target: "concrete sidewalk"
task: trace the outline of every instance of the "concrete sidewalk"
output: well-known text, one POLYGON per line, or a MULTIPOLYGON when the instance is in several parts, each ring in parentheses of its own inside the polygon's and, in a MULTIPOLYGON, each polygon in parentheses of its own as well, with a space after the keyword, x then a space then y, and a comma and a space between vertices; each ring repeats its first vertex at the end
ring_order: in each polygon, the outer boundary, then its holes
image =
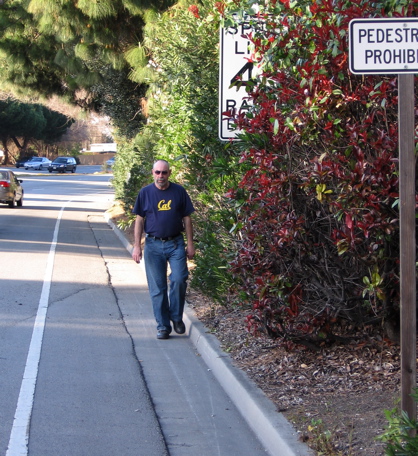
MULTIPOLYGON (((184 320, 190 340, 214 376, 221 385, 228 396, 252 430, 271 456, 310 456, 314 453, 305 445, 299 441, 297 433, 290 423, 277 411, 275 406, 265 395, 248 377, 244 372, 233 366, 230 356, 221 350, 219 342, 214 335, 208 333, 206 328, 196 317, 192 309, 186 306, 184 320)), ((133 248, 122 231, 118 229, 105 213, 107 222, 127 250, 131 252, 133 248)), ((139 267, 143 267, 142 261, 139 267)))

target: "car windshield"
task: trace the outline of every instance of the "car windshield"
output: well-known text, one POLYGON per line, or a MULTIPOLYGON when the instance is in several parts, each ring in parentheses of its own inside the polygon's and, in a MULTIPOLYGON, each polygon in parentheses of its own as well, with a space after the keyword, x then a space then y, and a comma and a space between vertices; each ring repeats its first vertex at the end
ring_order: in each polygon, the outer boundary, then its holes
POLYGON ((8 178, 7 172, 0 172, 0 179, 4 180, 8 178))
POLYGON ((42 158, 32 158, 31 161, 42 161, 42 158))
POLYGON ((59 158, 55 160, 54 163, 66 163, 67 161, 67 159, 63 158, 59 158))

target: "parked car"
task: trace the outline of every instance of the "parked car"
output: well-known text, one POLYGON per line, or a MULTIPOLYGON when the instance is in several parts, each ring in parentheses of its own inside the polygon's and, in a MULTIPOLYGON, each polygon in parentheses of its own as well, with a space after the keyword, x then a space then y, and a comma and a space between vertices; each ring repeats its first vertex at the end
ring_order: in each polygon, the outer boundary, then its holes
POLYGON ((26 156, 28 157, 21 158, 16 161, 15 166, 17 168, 24 167, 26 162, 30 161, 33 157, 34 156, 26 156))
POLYGON ((113 157, 109 159, 106 162, 107 166, 112 167, 113 167, 113 166, 115 162, 115 158, 117 157, 113 157))
POLYGON ((58 157, 49 165, 48 170, 49 172, 56 171, 62 173, 66 172, 67 171, 71 171, 73 174, 76 170, 76 162, 75 158, 71 157, 58 157))
POLYGON ((24 165, 25 169, 31 169, 40 170, 45 168, 46 169, 51 164, 51 160, 50 160, 45 157, 33 157, 31 160, 27 161, 24 165))
POLYGON ((14 207, 16 203, 18 207, 19 206, 23 206, 23 201, 24 191, 21 185, 22 180, 18 179, 15 174, 11 171, 7 169, 0 169, 0 203, 7 204, 11 207, 14 207))

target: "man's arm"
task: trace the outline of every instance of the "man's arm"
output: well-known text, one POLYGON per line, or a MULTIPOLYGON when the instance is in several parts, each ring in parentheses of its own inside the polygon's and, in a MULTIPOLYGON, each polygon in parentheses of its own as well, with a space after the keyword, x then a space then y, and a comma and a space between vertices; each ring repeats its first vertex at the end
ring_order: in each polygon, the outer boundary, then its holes
POLYGON ((137 216, 135 221, 134 234, 134 247, 132 253, 132 257, 136 263, 140 262, 142 258, 142 249, 141 245, 142 237, 144 230, 144 218, 138 215, 137 216))
POLYGON ((192 220, 190 216, 183 217, 183 221, 185 229, 187 241, 186 251, 188 259, 192 259, 194 257, 195 253, 194 243, 193 238, 193 229, 192 220))

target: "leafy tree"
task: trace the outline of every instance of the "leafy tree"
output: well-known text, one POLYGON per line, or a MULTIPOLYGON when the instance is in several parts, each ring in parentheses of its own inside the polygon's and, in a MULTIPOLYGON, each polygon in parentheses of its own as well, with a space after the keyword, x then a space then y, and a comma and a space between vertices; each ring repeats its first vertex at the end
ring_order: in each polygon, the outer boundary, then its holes
POLYGON ((133 82, 128 77, 128 73, 127 69, 117 71, 110 67, 105 67, 103 71, 104 77, 103 81, 93 86, 92 91, 95 101, 94 105, 96 110, 103 113, 111 118, 113 126, 117 129, 119 135, 128 139, 132 138, 138 133, 145 122, 145 117, 142 111, 143 102, 146 92, 146 85, 133 82))
POLYGON ((409 2, 337 1, 320 0, 316 2, 301 1, 257 2, 259 13, 252 10, 252 2, 227 2, 225 23, 230 25, 237 16, 253 22, 254 32, 248 36, 253 46, 254 81, 247 88, 254 107, 247 113, 240 113, 233 119, 244 132, 241 137, 243 176, 239 185, 231 189, 229 197, 239 205, 238 222, 235 228, 237 254, 232 266, 241 295, 255 309, 248 322, 252 331, 262 330, 290 345, 297 343, 309 344, 334 340, 344 320, 355 326, 391 324, 396 327, 399 309, 398 252, 398 181, 396 163, 397 133, 397 77, 374 76, 360 77, 348 73, 347 25, 352 18, 390 14, 417 15, 416 5, 409 2))
POLYGON ((46 96, 53 94, 64 95, 65 91, 65 85, 62 80, 60 68, 53 61, 56 51, 56 43, 50 36, 40 33, 36 26, 36 22, 31 14, 27 10, 27 2, 8 0, 1 5, 0 14, 0 65, 2 76, 1 86, 5 89, 12 89, 19 94, 42 94, 46 96))
POLYGON ((0 139, 2 143, 5 154, 5 163, 9 163, 9 142, 13 141, 16 146, 20 151, 24 152, 32 141, 38 140, 42 140, 46 143, 51 143, 58 140, 72 124, 73 120, 57 112, 48 109, 41 105, 21 103, 17 101, 8 99, 9 100, 0 100, 0 139))
POLYGON ((39 137, 34 138, 43 140, 47 144, 52 144, 58 141, 66 132, 68 128, 70 128, 72 123, 74 123, 74 119, 69 118, 66 116, 55 111, 50 110, 44 106, 41 106, 42 113, 46 123, 39 137))
POLYGON ((125 53, 138 45, 142 38, 142 30, 145 24, 144 20, 150 10, 157 11, 168 6, 164 0, 153 2, 134 0, 105 0, 98 2, 65 0, 58 2, 54 0, 8 0, 0 10, 0 67, 2 71, 2 88, 14 92, 17 96, 46 97, 56 94, 87 109, 98 109, 113 117, 115 126, 122 129, 121 133, 130 137, 138 131, 144 120, 142 114, 136 115, 141 108, 140 98, 144 96, 146 88, 142 82, 134 85, 127 77, 130 69, 125 57, 125 53))

